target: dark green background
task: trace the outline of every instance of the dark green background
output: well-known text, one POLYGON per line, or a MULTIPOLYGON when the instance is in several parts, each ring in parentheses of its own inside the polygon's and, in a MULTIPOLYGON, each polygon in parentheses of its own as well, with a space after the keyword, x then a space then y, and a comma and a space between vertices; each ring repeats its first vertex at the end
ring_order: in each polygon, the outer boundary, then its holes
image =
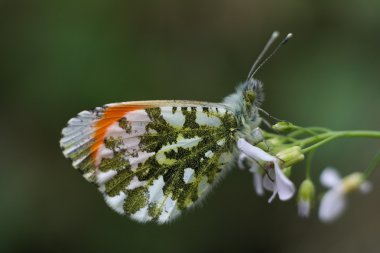
MULTIPOLYGON (((254 194, 250 173, 234 170, 219 184, 202 205, 186 213, 174 223, 163 226, 136 223, 111 211, 93 186, 85 182, 62 155, 58 144, 61 129, 69 118, 82 110, 112 102, 154 99, 190 99, 210 101, 219 101, 233 90, 235 85, 244 80, 251 65, 273 30, 294 33, 294 39, 275 56, 256 76, 265 83, 266 101, 262 107, 274 115, 301 125, 320 125, 337 129, 380 129, 379 109, 380 81, 380 1, 244 1, 132 1, 70 0, 66 1, 38 0, 0 0, 0 159, 0 252, 52 252, 56 251, 129 252, 379 252, 380 212, 380 173, 376 173, 372 179, 375 187, 370 195, 353 194, 350 199, 350 207, 341 219, 332 225, 319 224, 315 212, 310 220, 298 219, 294 200, 282 204, 277 199, 271 206, 266 203, 268 196, 260 198, 254 194)), ((337 166, 344 173, 365 168, 380 145, 379 141, 365 140, 341 140, 327 146, 317 153, 313 166, 315 177, 327 165, 337 166)), ((302 165, 293 170, 297 185, 303 177, 302 165)))

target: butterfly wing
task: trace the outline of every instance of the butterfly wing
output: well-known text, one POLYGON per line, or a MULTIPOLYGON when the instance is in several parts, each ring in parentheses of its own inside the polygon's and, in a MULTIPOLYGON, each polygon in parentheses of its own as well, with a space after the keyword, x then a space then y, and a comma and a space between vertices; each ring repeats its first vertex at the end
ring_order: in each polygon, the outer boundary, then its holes
POLYGON ((126 214, 137 221, 144 222, 153 220, 159 223, 164 223, 173 219, 185 209, 200 201, 200 200, 217 180, 233 158, 234 136, 237 125, 236 117, 225 105, 188 101, 145 101, 110 104, 90 111, 84 111, 69 121, 67 126, 62 130, 62 137, 60 144, 66 157, 72 160, 73 166, 81 172, 86 180, 96 184, 103 194, 108 205, 120 214, 126 214))

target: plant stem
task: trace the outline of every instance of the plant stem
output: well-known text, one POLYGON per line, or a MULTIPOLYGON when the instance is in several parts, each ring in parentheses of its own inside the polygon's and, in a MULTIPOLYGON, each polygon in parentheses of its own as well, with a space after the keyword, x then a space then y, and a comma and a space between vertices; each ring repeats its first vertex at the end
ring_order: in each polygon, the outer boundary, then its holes
POLYGON ((304 149, 302 149, 302 153, 307 153, 323 145, 332 141, 333 140, 340 138, 356 137, 375 138, 380 138, 380 132, 378 131, 331 131, 333 132, 324 133, 316 136, 310 137, 299 142, 301 146, 305 146, 312 143, 316 143, 304 149))
POLYGON ((307 128, 313 131, 326 132, 332 131, 330 129, 321 127, 309 127, 307 128))
POLYGON ((314 150, 312 151, 311 151, 307 158, 306 165, 306 179, 310 179, 311 177, 311 162, 314 156, 315 152, 315 150, 314 150))
POLYGON ((378 165, 380 161, 380 151, 378 151, 378 152, 373 159, 370 165, 369 165, 365 171, 363 176, 364 180, 368 178, 371 175, 378 165))

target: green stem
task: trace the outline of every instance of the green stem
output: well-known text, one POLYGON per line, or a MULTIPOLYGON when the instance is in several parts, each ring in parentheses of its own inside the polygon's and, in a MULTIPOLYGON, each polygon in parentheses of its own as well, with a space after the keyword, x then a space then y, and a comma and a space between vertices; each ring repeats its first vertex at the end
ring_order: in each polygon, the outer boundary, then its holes
POLYGON ((307 158, 306 165, 306 179, 310 179, 311 177, 311 162, 314 156, 315 152, 315 150, 314 150, 312 151, 311 151, 307 158))
POLYGON ((332 133, 336 133, 342 135, 342 137, 358 137, 375 138, 380 138, 380 131, 363 131, 358 130, 354 131, 337 131, 332 133))
POLYGON ((304 149, 302 149, 302 153, 307 153, 323 145, 332 141, 333 140, 340 138, 356 137, 375 138, 380 138, 380 132, 378 131, 331 131, 333 132, 325 133, 316 136, 310 137, 301 141, 300 142, 300 146, 305 146, 309 144, 316 143, 304 149))
MULTIPOLYGON (((335 136, 331 136, 324 139, 308 147, 301 150, 304 154, 310 152, 331 141, 341 137, 342 136, 336 135, 335 136)), ((312 141, 314 142, 319 140, 317 139, 316 139, 312 141)), ((304 144, 300 146, 304 146, 305 143, 302 143, 304 144)), ((308 142, 307 144, 309 144, 308 142)))
POLYGON ((300 128, 299 128, 286 136, 289 136, 287 137, 295 138, 299 136, 304 134, 305 133, 304 129, 300 128))
POLYGON ((275 134, 268 132, 262 131, 264 136, 264 138, 274 138, 281 139, 282 142, 290 141, 291 142, 297 142, 297 140, 291 137, 287 136, 286 136, 275 134))
POLYGON ((321 132, 325 133, 331 131, 330 129, 321 127, 309 127, 307 128, 313 131, 321 132))
POLYGON ((373 172, 377 167, 380 161, 380 151, 378 151, 378 152, 373 159, 371 163, 367 168, 364 173, 363 178, 364 180, 368 178, 373 172))
POLYGON ((316 136, 318 134, 323 133, 330 132, 332 131, 326 128, 320 127, 305 127, 295 126, 296 128, 296 130, 286 136, 291 137, 296 137, 304 134, 308 134, 312 136, 316 136), (318 132, 320 133, 317 133, 318 132))

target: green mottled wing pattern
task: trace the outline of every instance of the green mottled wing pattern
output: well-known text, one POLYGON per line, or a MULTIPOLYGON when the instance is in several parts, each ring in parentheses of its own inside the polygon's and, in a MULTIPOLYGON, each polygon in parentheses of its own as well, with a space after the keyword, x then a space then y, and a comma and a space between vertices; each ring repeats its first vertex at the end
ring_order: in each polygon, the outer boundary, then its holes
POLYGON ((81 171, 86 179, 97 184, 109 206, 121 214, 125 214, 140 222, 155 221, 159 223, 165 223, 172 220, 185 209, 199 202, 228 167, 233 158, 237 125, 236 117, 223 104, 211 104, 196 102, 179 102, 170 101, 158 103, 150 102, 139 107, 134 103, 114 104, 100 108, 86 114, 87 118, 89 114, 93 114, 92 120, 81 121, 81 113, 73 122, 83 122, 82 127, 68 125, 62 132, 72 134, 83 129, 88 130, 82 139, 77 137, 76 142, 69 142, 71 136, 63 134, 61 144, 65 155, 73 160, 73 164, 81 171), (106 127, 99 146, 95 149, 87 148, 95 143, 99 143, 99 131, 95 128, 106 127), (123 113, 113 117, 106 111, 112 108, 123 108, 123 113), (65 152, 66 143, 70 143, 70 152, 65 152), (104 126, 95 123, 101 120, 108 123, 104 126), (130 110, 125 109, 133 106, 139 109, 130 110), (88 161, 92 156, 92 162, 90 166, 88 161), (82 155, 70 156, 79 152, 82 155), (112 120, 106 121, 104 117, 108 117, 112 120), (86 162, 82 168, 82 160, 86 162), (74 126, 77 131, 73 131, 74 126))

